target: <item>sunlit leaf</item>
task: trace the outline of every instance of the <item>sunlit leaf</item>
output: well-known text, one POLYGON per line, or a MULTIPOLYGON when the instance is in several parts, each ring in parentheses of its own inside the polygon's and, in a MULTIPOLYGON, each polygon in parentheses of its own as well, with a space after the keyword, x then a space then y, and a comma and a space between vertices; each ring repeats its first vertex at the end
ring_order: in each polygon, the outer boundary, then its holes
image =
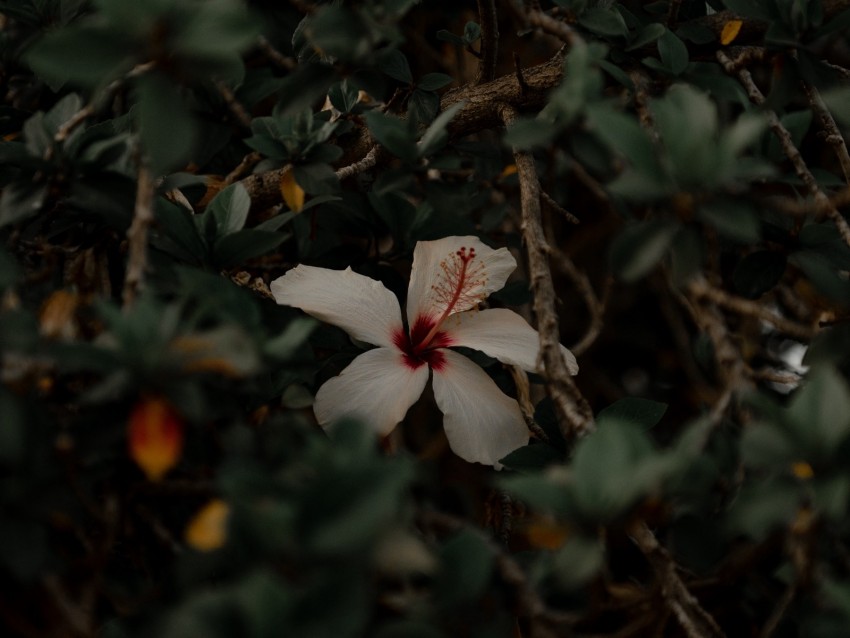
POLYGON ((182 454, 184 434, 184 425, 181 417, 167 401, 158 397, 142 398, 134 407, 128 420, 128 442, 130 456, 150 481, 160 481, 178 462, 182 454))

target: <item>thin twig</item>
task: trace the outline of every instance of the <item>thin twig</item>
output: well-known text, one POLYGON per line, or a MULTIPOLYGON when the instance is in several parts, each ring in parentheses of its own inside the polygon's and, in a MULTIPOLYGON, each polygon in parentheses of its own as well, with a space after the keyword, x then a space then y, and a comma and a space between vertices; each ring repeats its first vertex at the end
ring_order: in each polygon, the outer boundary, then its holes
POLYGON ((584 300, 590 315, 590 322, 585 333, 579 341, 569 349, 577 356, 586 352, 599 336, 604 325, 603 317, 612 283, 612 278, 606 279, 601 297, 597 296, 586 274, 577 267, 570 257, 563 252, 555 248, 551 248, 550 255, 557 268, 571 279, 584 300))
POLYGON ((224 179, 221 184, 222 188, 226 187, 234 183, 240 179, 254 167, 262 159, 262 155, 258 152, 254 151, 245 156, 241 161, 224 179))
POLYGON ((481 54, 478 71, 474 83, 479 84, 495 79, 499 39, 498 22, 495 0, 478 0, 479 23, 481 28, 481 54))
MULTIPOLYGON (((532 154, 515 148, 513 152, 520 184, 522 232, 528 255, 531 286, 534 298, 533 305, 538 324, 541 356, 546 374, 547 385, 555 407, 559 425, 566 441, 585 434, 593 428, 592 412, 571 377, 560 351, 560 338, 557 314, 555 309, 556 297, 547 257, 549 249, 542 227, 541 190, 532 154)), ((510 126, 517 116, 517 111, 509 105, 501 105, 500 113, 506 126, 510 126)))
POLYGON ((217 89, 224 100, 228 108, 236 121, 244 128, 250 130, 252 123, 252 119, 241 103, 237 99, 233 91, 222 81, 217 81, 215 84, 217 89))
POLYGON ((779 332, 807 343, 814 337, 815 331, 812 327, 803 325, 790 320, 768 309, 758 302, 734 296, 718 288, 711 286, 704 278, 694 278, 689 284, 689 290, 695 297, 708 299, 719 306, 738 314, 755 318, 770 324, 779 332))
MULTIPOLYGON (((792 163, 797 175, 803 182, 810 195, 814 198, 816 205, 823 208, 828 216, 836 226, 844 242, 850 247, 850 225, 837 209, 831 203, 828 197, 819 187, 816 179, 807 166, 799 150, 794 143, 790 133, 781 122, 773 110, 765 109, 769 125, 778 140, 785 154, 792 163)), ((733 63, 723 51, 717 51, 717 58, 726 70, 731 74, 737 76, 752 102, 760 107, 765 105, 765 97, 756 85, 749 71, 744 68, 735 71, 733 63)))
POLYGON ((378 153, 380 147, 376 144, 362 159, 348 166, 343 167, 336 171, 337 178, 341 181, 358 174, 375 166, 377 162, 378 153))
POLYGON ((521 96, 524 95, 529 91, 529 87, 524 77, 519 54, 515 52, 513 55, 515 73, 521 96))
POLYGON ((143 282, 147 261, 147 245, 148 229, 154 219, 153 205, 155 186, 149 170, 142 162, 138 172, 136 200, 133 219, 127 233, 128 245, 128 261, 123 292, 123 302, 125 310, 131 307, 143 282))
POLYGON ((823 100, 819 92, 815 86, 804 83, 803 87, 805 91, 812 109, 817 116, 826 135, 825 140, 832 146, 841 166, 846 182, 850 185, 850 156, 844 139, 832 115, 823 100))
POLYGON ((779 626, 789 607, 795 598, 798 590, 797 582, 793 581, 788 586, 772 611, 770 616, 762 628, 758 638, 770 638, 779 626))
POLYGON ((556 37, 571 47, 579 40, 580 36, 566 23, 538 10, 531 10, 527 12, 527 19, 530 26, 536 27, 547 33, 556 37))
POLYGON ((292 58, 283 55, 270 43, 268 39, 263 36, 260 36, 257 41, 257 45, 270 61, 283 70, 287 71, 291 71, 295 69, 297 65, 296 61, 292 58))
POLYGON ((544 203, 553 210, 557 212, 569 222, 573 224, 581 224, 580 220, 574 215, 568 211, 550 196, 545 190, 541 190, 541 197, 544 203))
POLYGON ((647 559, 660 586, 663 599, 689 638, 724 638, 725 634, 710 614, 703 609, 698 600, 690 593, 678 574, 676 565, 669 553, 660 543, 645 523, 640 522, 632 527, 630 535, 632 539, 647 559))

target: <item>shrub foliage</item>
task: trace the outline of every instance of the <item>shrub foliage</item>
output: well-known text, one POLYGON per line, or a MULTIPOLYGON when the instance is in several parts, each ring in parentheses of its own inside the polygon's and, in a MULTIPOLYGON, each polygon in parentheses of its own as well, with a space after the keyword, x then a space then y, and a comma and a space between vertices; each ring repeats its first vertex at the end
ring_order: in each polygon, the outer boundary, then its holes
POLYGON ((847 0, 477 1, 360 0, 353 2, 230 0, 9 0, 0 2, 0 240, 0 628, 15 636, 303 636, 307 637, 842 636, 850 619, 850 224, 850 156, 843 136, 850 124, 847 0), (504 459, 502 471, 461 461, 447 447, 439 412, 427 393, 390 437, 378 442, 365 423, 343 422, 325 433, 309 409, 316 389, 365 349, 341 331, 274 302, 267 284, 297 264, 355 269, 403 297, 416 242, 472 233, 517 255, 521 268, 489 304, 512 307, 573 349, 582 368, 574 383, 542 353, 547 373, 527 376, 482 355, 469 353, 524 410, 533 439, 504 459))

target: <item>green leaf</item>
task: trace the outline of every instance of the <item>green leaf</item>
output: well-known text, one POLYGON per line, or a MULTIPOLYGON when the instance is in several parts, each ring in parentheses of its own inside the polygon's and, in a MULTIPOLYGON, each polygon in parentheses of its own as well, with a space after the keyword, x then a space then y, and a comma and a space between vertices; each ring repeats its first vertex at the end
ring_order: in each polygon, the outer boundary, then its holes
POLYGON ((427 73, 417 83, 417 87, 425 91, 435 91, 440 89, 455 81, 454 78, 446 74, 440 73, 427 73))
POLYGON ((631 51, 642 47, 655 41, 663 35, 666 31, 666 27, 659 23, 651 23, 646 25, 636 32, 625 51, 631 51))
POLYGON ((218 237, 223 237, 243 229, 247 219, 251 204, 250 196, 244 186, 239 183, 235 183, 219 192, 210 203, 205 214, 213 216, 216 221, 218 237))
POLYGON ((393 49, 379 60, 378 66, 382 72, 395 79, 403 83, 408 85, 413 83, 413 78, 407 58, 402 52, 397 49, 393 49))
POLYGON ((115 30, 79 25, 64 28, 50 33, 25 52, 24 59, 37 74, 48 81, 55 87, 67 82, 89 87, 107 83, 132 67, 133 63, 133 42, 126 39, 123 34, 115 30))
POLYGON ((684 72, 688 66, 689 62, 689 56, 687 48, 680 38, 668 29, 658 40, 658 49, 662 62, 669 71, 674 75, 678 75, 684 72))
POLYGON ((418 156, 414 133, 407 122, 396 117, 373 110, 365 114, 365 118, 370 131, 377 141, 393 154, 404 160, 413 160, 418 156))
POLYGON ((475 600, 481 595, 491 578, 494 566, 493 553, 481 536, 471 531, 462 531, 445 543, 441 549, 440 556, 441 569, 437 577, 434 590, 446 603, 453 604, 475 600))
POLYGON ((613 37, 628 35, 628 28, 621 14, 615 8, 590 7, 579 16, 579 24, 594 34, 613 37))
POLYGON ((184 165, 192 155, 197 141, 197 127, 193 117, 186 108, 180 90, 159 73, 154 72, 142 76, 136 80, 136 94, 138 105, 136 113, 142 142, 154 173, 158 174, 168 172, 184 165))
POLYGON ((419 147, 419 156, 424 157, 436 151, 447 140, 448 136, 446 128, 453 117, 465 106, 465 102, 460 102, 453 105, 441 113, 435 119, 428 128, 421 139, 419 147))
POLYGON ((463 38, 452 33, 446 30, 439 30, 436 34, 437 39, 442 41, 446 41, 458 46, 465 46, 465 42, 463 38))
POLYGON ((439 111, 440 100, 438 95, 431 91, 427 91, 417 88, 412 93, 408 102, 408 117, 413 121, 420 125, 426 125, 431 123, 435 118, 439 111))
POLYGON ((463 40, 465 44, 472 44, 481 38, 481 28, 476 22, 470 21, 465 24, 463 35, 463 40))
POLYGON ((161 198, 156 201, 156 215, 162 229, 166 234, 180 249, 200 263, 205 260, 207 250, 205 242, 200 235, 191 215, 188 211, 161 198))
POLYGON ((628 226, 614 239, 610 252, 610 260, 612 269, 619 278, 626 282, 634 282, 646 275, 660 262, 667 252, 678 230, 678 224, 665 220, 652 220, 628 226))
POLYGON ((770 290, 779 283, 786 269, 787 260, 784 254, 775 251, 761 250, 749 254, 741 260, 732 275, 732 280, 736 289, 742 296, 752 299, 756 299, 770 290))
POLYGON ((312 195, 320 195, 324 196, 339 191, 339 181, 334 170, 328 164, 322 163, 313 163, 302 165, 296 165, 293 169, 294 176, 297 183, 306 192, 312 195))
POLYGON ((310 335, 319 325, 317 321, 311 318, 299 317, 290 322, 282 333, 270 339, 264 344, 263 351, 265 355, 278 360, 286 361, 292 358, 295 353, 307 340, 310 335))
POLYGON ((527 149, 538 148, 552 143, 559 130, 550 123, 539 118, 519 117, 508 127, 503 139, 503 144, 520 149, 527 149))
POLYGON ((720 201, 715 201, 703 204, 697 210, 698 215, 703 221, 712 226, 721 233, 732 239, 745 243, 753 243, 759 241, 761 234, 761 227, 759 217, 749 203, 728 199, 720 201))
POLYGON ((552 560, 555 578, 561 587, 569 591, 586 585, 602 568, 605 562, 605 549, 603 544, 597 539, 581 535, 573 535, 567 541, 556 553, 552 560))
POLYGON ((42 185, 34 185, 24 182, 15 182, 5 187, 0 196, 0 228, 15 223, 25 220, 36 215, 41 211, 47 196, 47 188, 42 185))
POLYGON ((850 432, 850 389, 841 375, 831 366, 822 366, 810 373, 803 387, 797 391, 790 404, 788 414, 801 441, 805 441, 809 449, 827 459, 837 452, 839 445, 847 439, 850 432))
POLYGON ((213 260, 218 267, 222 269, 231 268, 244 262, 245 260, 263 255, 269 252, 286 240, 287 236, 283 234, 253 229, 244 229, 220 238, 216 241, 213 251, 213 260))
POLYGON ((507 456, 499 461, 504 466, 514 470, 523 471, 539 471, 550 465, 556 464, 565 462, 563 453, 546 443, 531 443, 512 452, 507 456))
POLYGON ((612 419, 629 422, 647 429, 657 425, 667 410, 667 404, 635 397, 621 399, 601 410, 597 416, 597 422, 612 419))

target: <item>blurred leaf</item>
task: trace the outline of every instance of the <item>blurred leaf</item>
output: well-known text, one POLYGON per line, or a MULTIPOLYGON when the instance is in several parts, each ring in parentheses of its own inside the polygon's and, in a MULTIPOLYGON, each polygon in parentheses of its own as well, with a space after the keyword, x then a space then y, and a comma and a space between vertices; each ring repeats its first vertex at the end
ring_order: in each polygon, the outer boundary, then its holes
POLYGON ((729 238, 745 243, 757 242, 761 234, 761 228, 759 219, 753 208, 748 203, 729 199, 702 204, 698 209, 698 214, 701 219, 729 238))
POLYGON ((306 342, 310 335, 319 324, 312 318, 299 317, 291 321, 282 333, 268 340, 264 345, 263 351, 267 356, 284 361, 291 359, 297 350, 306 342))
POLYGON ((478 534, 466 530, 458 533, 443 545, 440 554, 441 569, 437 577, 436 589, 443 604, 454 605, 476 599, 480 596, 490 579, 494 568, 493 552, 478 534))
POLYGON ((625 51, 631 51, 645 46, 655 41, 662 36, 667 31, 663 24, 657 23, 650 23, 637 31, 625 51))
POLYGON ((657 425, 667 410, 667 404, 635 397, 628 397, 617 401, 600 411, 597 417, 597 422, 611 419, 629 422, 647 429, 657 425))
POLYGON ((577 534, 569 538, 562 548, 558 550, 553 559, 554 576, 562 587, 567 590, 572 590, 587 584, 603 567, 605 563, 605 552, 604 545, 598 540, 577 534))
POLYGON ((612 269, 619 278, 626 282, 634 282, 649 273, 666 254, 678 230, 678 226, 672 222, 664 220, 652 220, 628 226, 615 238, 611 246, 610 259, 612 269))
POLYGON ((514 470, 523 471, 534 471, 541 470, 550 465, 564 462, 564 455, 555 448, 544 442, 530 444, 513 451, 507 456, 500 460, 504 466, 514 470))
POLYGON ((220 499, 212 499, 196 513, 187 526, 184 534, 186 542, 189 546, 198 551, 205 552, 213 551, 223 547, 227 540, 227 525, 230 512, 230 508, 226 502, 220 499))
POLYGON ((156 482, 161 480, 179 461, 183 450, 184 428, 182 419, 169 403, 160 398, 143 398, 133 408, 129 417, 127 432, 130 456, 150 481, 156 482))
POLYGON ((231 268, 249 259, 263 255, 269 252, 286 240, 287 236, 280 233, 254 229, 245 229, 223 237, 215 243, 214 252, 214 260, 218 267, 224 269, 231 268))
POLYGON ((143 75, 136 80, 136 95, 138 102, 137 116, 141 139, 150 161, 152 170, 158 174, 168 172, 178 168, 185 164, 191 156, 197 140, 197 129, 194 119, 185 106, 180 90, 159 73, 154 72, 143 75))

